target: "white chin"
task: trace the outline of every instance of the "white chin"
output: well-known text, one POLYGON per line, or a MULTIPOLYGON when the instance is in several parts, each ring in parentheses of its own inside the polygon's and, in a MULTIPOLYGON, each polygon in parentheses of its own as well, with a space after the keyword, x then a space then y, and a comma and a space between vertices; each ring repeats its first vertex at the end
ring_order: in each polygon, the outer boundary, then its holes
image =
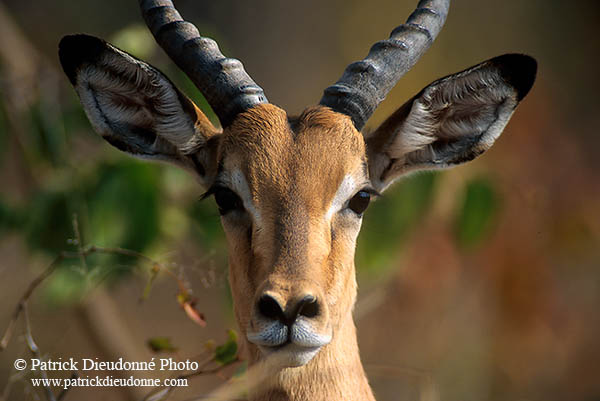
POLYGON ((265 357, 265 362, 281 368, 287 368, 300 367, 309 363, 319 351, 321 347, 303 347, 292 343, 281 347, 273 347, 259 346, 259 348, 265 357))

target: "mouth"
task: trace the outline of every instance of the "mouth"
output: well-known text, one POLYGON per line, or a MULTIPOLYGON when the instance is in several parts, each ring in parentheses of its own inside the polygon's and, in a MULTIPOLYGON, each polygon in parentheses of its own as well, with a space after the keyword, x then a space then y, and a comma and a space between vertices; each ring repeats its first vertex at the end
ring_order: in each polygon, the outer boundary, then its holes
POLYGON ((272 346, 258 346, 263 356, 271 361, 278 361, 273 363, 278 365, 282 368, 300 367, 305 365, 313 359, 316 354, 320 351, 321 347, 306 347, 300 346, 291 342, 280 345, 271 347, 272 346))
POLYGON ((277 354, 277 359, 283 367, 298 367, 307 364, 319 352, 321 348, 329 343, 332 337, 331 334, 322 334, 315 332, 307 322, 298 320, 289 326, 278 321, 267 324, 261 325, 260 330, 246 333, 248 341, 256 345, 265 357, 272 358, 277 354))

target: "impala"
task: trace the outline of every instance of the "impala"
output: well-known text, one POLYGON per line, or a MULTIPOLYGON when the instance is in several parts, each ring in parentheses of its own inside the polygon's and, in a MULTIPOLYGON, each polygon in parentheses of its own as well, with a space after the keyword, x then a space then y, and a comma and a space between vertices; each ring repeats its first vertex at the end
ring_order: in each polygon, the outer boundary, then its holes
POLYGON ((77 92, 93 128, 112 145, 134 156, 171 162, 193 173, 218 206, 229 247, 229 278, 245 356, 252 366, 276 354, 279 366, 266 385, 252 390, 248 397, 253 400, 374 400, 360 360, 352 315, 357 289, 354 260, 355 243, 368 202, 402 175, 415 170, 447 168, 471 160, 493 146, 517 106, 533 85, 537 67, 534 58, 517 54, 502 55, 431 83, 396 111, 371 134, 363 136, 360 132, 379 103, 433 42, 448 14, 449 0, 421 0, 407 22, 393 30, 389 39, 375 43, 365 59, 350 64, 336 83, 326 89, 320 103, 293 117, 267 101, 262 89, 246 74, 240 61, 223 57, 215 41, 201 36, 195 26, 183 20, 170 0, 140 0, 141 11, 150 30, 171 59, 190 77, 215 111, 222 128, 214 127, 204 114, 157 69, 98 38, 85 35, 65 36, 58 48, 63 69, 77 92))

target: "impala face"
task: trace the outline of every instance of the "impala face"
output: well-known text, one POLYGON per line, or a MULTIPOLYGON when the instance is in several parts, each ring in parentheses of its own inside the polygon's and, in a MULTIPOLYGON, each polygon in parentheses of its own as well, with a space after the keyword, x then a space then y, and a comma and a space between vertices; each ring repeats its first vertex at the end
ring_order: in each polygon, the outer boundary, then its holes
POLYGON ((276 355, 282 369, 272 377, 270 387, 250 394, 252 400, 373 400, 358 354, 352 311, 356 296, 354 249, 363 214, 372 196, 383 191, 403 174, 414 170, 447 168, 469 161, 488 150, 500 135, 516 107, 533 85, 537 63, 529 56, 514 54, 499 56, 429 84, 366 137, 359 133, 372 113, 396 82, 416 61, 440 31, 448 12, 449 0, 422 0, 407 22, 393 30, 390 39, 376 43, 365 59, 350 65, 337 83, 326 89, 319 105, 306 109, 299 117, 292 117, 268 102, 261 88, 247 75, 239 61, 223 57, 214 41, 202 37, 191 23, 183 21, 169 0, 140 0, 143 16, 158 42, 199 88, 219 118, 223 129, 216 129, 202 112, 164 76, 161 72, 100 39, 85 35, 66 36, 59 45, 60 62, 79 96, 93 128, 112 145, 136 157, 168 161, 192 172, 218 205, 229 246, 230 281, 236 317, 244 339, 245 353, 251 365, 276 355))
POLYGON ((284 111, 272 105, 260 105, 240 115, 229 130, 224 132, 219 153, 220 170, 208 192, 215 195, 232 253, 230 257, 230 278, 237 319, 249 342, 257 346, 263 354, 276 352, 289 354, 288 367, 306 364, 321 347, 329 343, 344 317, 350 314, 356 290, 353 257, 356 237, 373 189, 369 180, 364 139, 353 126, 349 118, 341 118, 327 108, 311 108, 290 122, 284 111))

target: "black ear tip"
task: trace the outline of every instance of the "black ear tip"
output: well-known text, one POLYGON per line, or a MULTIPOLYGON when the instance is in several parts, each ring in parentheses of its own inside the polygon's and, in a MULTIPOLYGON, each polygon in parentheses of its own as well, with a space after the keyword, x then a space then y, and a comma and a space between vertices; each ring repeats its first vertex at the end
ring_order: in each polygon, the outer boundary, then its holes
POLYGON ((517 100, 520 101, 526 96, 532 87, 536 77, 537 69, 537 62, 533 57, 522 54, 507 54, 491 59, 491 63, 499 69, 505 81, 509 84, 514 87, 517 92, 517 100))
POLYGON ((93 61, 99 57, 102 52, 106 49, 106 43, 100 39, 89 35, 81 34, 63 36, 59 44, 59 58, 64 71, 73 85, 76 85, 76 73, 79 67, 84 63, 93 61))

